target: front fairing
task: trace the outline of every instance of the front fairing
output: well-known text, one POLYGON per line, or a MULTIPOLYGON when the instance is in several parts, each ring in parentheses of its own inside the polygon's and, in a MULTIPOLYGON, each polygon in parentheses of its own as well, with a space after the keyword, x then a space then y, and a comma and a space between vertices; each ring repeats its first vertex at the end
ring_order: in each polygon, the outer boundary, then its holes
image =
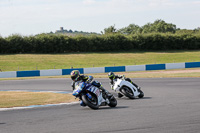
POLYGON ((115 79, 114 82, 113 88, 115 91, 119 91, 122 86, 122 81, 123 83, 122 79, 115 79))
POLYGON ((85 93, 85 92, 89 87, 90 89, 91 84, 89 83, 78 81, 74 83, 74 90, 72 94, 73 95, 77 97, 78 96, 83 93, 85 93))
POLYGON ((72 94, 72 95, 77 97, 78 96, 79 96, 84 89, 85 85, 85 83, 83 82, 79 82, 75 83, 75 88, 72 94))

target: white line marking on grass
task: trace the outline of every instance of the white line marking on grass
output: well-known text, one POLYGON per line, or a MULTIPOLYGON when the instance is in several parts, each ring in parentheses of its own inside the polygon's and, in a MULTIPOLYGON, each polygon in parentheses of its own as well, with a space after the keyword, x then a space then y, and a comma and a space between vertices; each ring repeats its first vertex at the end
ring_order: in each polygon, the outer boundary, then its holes
MULTIPOLYGON (((80 103, 78 102, 73 102, 69 103, 64 103, 54 104, 40 105, 32 105, 23 107, 19 107, 5 108, 0 108, 0 111, 3 111, 16 110, 29 109, 34 108, 45 107, 49 107, 63 105, 70 105, 80 103)), ((32 91, 28 90, 0 90, 1 91, 6 91, 21 92, 45 92, 58 93, 65 94, 69 94, 72 92, 62 91, 39 91, 35 90, 37 91, 33 90, 32 91)))
POLYGON ((69 103, 64 103, 54 104, 40 105, 32 105, 23 107, 19 107, 5 108, 0 108, 0 111, 3 111, 16 110, 29 109, 34 108, 45 107, 49 107, 63 105, 71 105, 79 103, 80 102, 73 102, 69 103))

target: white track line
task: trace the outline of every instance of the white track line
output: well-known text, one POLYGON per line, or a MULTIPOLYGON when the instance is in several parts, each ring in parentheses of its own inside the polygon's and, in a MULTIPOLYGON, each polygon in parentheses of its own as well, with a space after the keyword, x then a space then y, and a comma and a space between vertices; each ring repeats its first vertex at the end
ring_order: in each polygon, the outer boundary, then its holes
MULTIPOLYGON (((46 107, 56 106, 63 105, 70 105, 80 103, 78 102, 72 102, 70 103, 64 103, 54 104, 40 105, 32 105, 23 107, 19 107, 5 108, 0 108, 0 111, 16 110, 29 109, 33 108, 46 107)), ((8 91, 23 92, 21 91, 26 92, 45 92, 58 93, 67 94, 71 94, 69 92, 63 91, 36 91, 32 90, 34 91, 24 90, 0 90, 1 91, 8 91)))
POLYGON ((69 103, 64 103, 54 104, 40 105, 34 105, 22 107, 18 107, 8 108, 0 108, 0 111, 3 111, 16 110, 29 109, 34 108, 45 107, 49 107, 63 105, 71 105, 79 103, 80 102, 73 102, 69 103))

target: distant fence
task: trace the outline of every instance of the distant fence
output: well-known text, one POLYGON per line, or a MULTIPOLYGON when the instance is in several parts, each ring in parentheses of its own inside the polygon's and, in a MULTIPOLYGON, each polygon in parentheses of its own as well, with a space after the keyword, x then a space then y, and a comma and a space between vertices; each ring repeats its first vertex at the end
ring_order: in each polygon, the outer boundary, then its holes
POLYGON ((120 72, 137 71, 141 71, 160 70, 174 69, 191 68, 195 68, 200 67, 200 62, 186 62, 184 63, 175 63, 157 64, 139 65, 123 66, 105 67, 101 67, 83 68, 65 69, 59 69, 41 70, 23 71, 16 71, 0 72, 0 78, 9 78, 22 77, 26 77, 45 76, 57 76, 66 75, 70 75, 71 71, 75 70, 79 70, 81 74, 100 73, 107 73, 111 71, 114 72, 120 72))

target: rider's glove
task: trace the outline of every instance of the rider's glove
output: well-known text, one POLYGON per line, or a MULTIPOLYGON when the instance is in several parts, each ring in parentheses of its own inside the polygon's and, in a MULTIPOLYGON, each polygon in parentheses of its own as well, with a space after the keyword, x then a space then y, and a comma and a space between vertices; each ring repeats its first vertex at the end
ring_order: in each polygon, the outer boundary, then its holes
POLYGON ((88 76, 88 80, 86 81, 91 82, 93 80, 93 76, 88 76))

